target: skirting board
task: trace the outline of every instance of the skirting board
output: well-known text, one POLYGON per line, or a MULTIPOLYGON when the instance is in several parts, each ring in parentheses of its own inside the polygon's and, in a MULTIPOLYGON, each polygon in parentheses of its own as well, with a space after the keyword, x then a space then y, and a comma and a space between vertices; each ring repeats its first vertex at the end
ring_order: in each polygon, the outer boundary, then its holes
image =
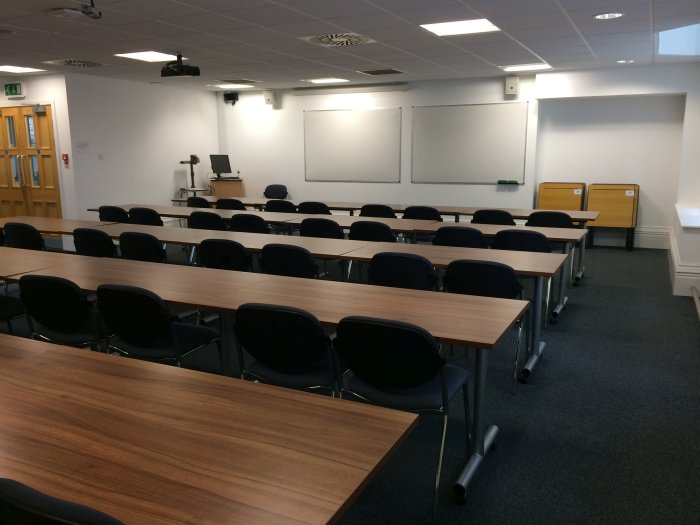
MULTIPOLYGON (((635 232, 634 248, 661 249, 669 249, 669 240, 671 229, 667 227, 638 227, 635 232)), ((595 245, 600 246, 625 247, 625 230, 621 228, 597 228, 595 231, 595 245)))
POLYGON ((672 239, 669 251, 669 262, 670 276, 673 287, 673 294, 681 296, 690 296, 692 286, 700 290, 700 265, 694 264, 681 264, 677 246, 674 239, 672 239))

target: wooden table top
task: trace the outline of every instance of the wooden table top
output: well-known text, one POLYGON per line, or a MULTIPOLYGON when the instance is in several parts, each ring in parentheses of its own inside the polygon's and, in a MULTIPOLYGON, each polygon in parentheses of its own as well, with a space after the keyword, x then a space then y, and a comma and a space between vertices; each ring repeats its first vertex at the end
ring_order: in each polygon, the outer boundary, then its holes
POLYGON ((77 228, 95 228, 99 226, 104 226, 113 223, 107 222, 91 220, 38 217, 30 216, 14 216, 0 218, 0 228, 4 226, 7 222, 19 222, 31 225, 43 233, 49 233, 72 234, 73 230, 77 228))
POLYGON ((567 214, 576 222, 584 222, 596 219, 599 214, 599 211, 575 210, 556 210, 512 208, 478 207, 460 207, 458 211, 459 215, 473 215, 477 210, 484 209, 499 209, 510 212, 515 219, 527 219, 533 212, 540 211, 559 211, 567 214))
MULTIPOLYGON (((260 216, 267 222, 276 224, 289 222, 295 220, 300 220, 308 216, 301 214, 275 212, 265 212, 250 210, 229 210, 210 208, 201 208, 181 206, 140 204, 123 204, 118 206, 128 211, 134 207, 145 207, 153 209, 160 215, 164 217, 183 218, 187 218, 192 212, 199 211, 211 212, 224 218, 228 219, 237 214, 247 214, 260 216)), ((88 211, 97 211, 97 209, 91 209, 88 211)))
POLYGON ((498 262, 512 267, 517 274, 552 277, 566 260, 567 255, 560 253, 545 253, 473 248, 465 248, 424 244, 414 244, 379 242, 373 242, 345 254, 340 258, 365 262, 369 262, 376 253, 387 252, 393 252, 417 254, 427 258, 434 266, 443 268, 447 267, 450 262, 461 259, 498 262))
POLYGON ((229 524, 326 523, 337 519, 416 424, 416 415, 363 404, 146 362, 0 335, 0 360, 3 364, 3 379, 0 388, 0 458, 3 476, 14 478, 49 494, 97 508, 129 524, 229 524))
POLYGON ((13 276, 31 271, 40 270, 56 264, 60 264, 66 254, 51 252, 30 250, 5 247, 0 247, 0 277, 7 279, 13 276))
POLYGON ((290 224, 300 224, 303 219, 324 217, 329 218, 337 223, 344 229, 349 229, 352 224, 359 221, 371 221, 384 223, 390 227, 393 232, 402 233, 411 233, 417 230, 428 229, 434 224, 444 224, 430 220, 421 220, 394 218, 383 218, 342 215, 324 216, 295 214, 298 216, 287 222, 290 224))
POLYGON ((519 225, 514 226, 510 225, 476 224, 470 223, 439 223, 439 222, 419 227, 415 230, 419 233, 433 233, 442 226, 470 227, 480 230, 486 237, 491 237, 500 231, 513 229, 517 230, 536 231, 545 235, 549 241, 576 242, 581 241, 587 234, 588 230, 580 228, 560 228, 538 227, 519 225))

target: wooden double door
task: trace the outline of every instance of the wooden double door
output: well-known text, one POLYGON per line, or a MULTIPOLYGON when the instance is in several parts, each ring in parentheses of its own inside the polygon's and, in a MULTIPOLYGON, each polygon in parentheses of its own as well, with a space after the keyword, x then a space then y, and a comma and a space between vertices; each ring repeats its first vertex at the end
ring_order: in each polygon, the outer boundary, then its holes
POLYGON ((0 216, 24 215, 50 217, 61 217, 61 204, 57 161, 54 140, 52 109, 50 105, 37 105, 0 108, 0 216))

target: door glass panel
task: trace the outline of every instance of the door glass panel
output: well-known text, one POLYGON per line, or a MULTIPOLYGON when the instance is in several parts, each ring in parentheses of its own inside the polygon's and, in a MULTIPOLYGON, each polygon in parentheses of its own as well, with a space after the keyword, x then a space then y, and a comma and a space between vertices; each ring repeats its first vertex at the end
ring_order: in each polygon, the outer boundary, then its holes
POLYGON ((11 156, 12 183, 13 187, 20 187, 21 185, 20 179, 19 164, 19 156, 11 156))
POLYGON ((36 147, 36 140, 34 124, 34 120, 32 115, 25 116, 26 122, 27 133, 28 147, 36 147))
POLYGON ((32 182, 32 187, 40 187, 40 182, 39 169, 38 156, 33 155, 29 157, 30 159, 31 172, 32 182))
POLYGON ((15 130, 14 117, 10 116, 6 118, 7 132, 8 140, 9 144, 7 145, 11 148, 16 148, 16 139, 15 130))

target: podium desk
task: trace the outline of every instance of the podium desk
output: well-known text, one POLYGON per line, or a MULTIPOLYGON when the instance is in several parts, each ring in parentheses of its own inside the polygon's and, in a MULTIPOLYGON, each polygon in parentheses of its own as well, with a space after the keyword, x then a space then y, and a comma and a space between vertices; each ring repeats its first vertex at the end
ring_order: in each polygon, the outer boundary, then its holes
POLYGON ((233 197, 235 198, 244 196, 243 180, 239 178, 227 177, 222 177, 220 178, 214 178, 210 179, 211 191, 211 196, 216 198, 223 197, 233 197))

